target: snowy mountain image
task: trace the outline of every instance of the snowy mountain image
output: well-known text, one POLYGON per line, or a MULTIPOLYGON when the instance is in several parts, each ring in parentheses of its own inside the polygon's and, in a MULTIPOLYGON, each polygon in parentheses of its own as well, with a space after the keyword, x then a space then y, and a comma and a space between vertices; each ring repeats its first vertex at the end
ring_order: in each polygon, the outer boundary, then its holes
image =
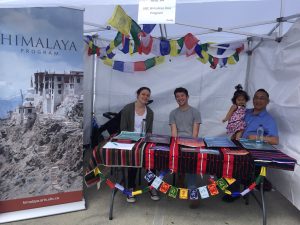
POLYGON ((11 199, 25 198, 28 197, 82 189, 82 155, 83 135, 82 131, 83 105, 81 88, 83 76, 83 72, 71 72, 67 74, 57 74, 39 73, 35 74, 36 81, 24 96, 23 104, 17 106, 13 113, 6 119, 0 120, 0 186, 1 194, 0 201, 11 199))

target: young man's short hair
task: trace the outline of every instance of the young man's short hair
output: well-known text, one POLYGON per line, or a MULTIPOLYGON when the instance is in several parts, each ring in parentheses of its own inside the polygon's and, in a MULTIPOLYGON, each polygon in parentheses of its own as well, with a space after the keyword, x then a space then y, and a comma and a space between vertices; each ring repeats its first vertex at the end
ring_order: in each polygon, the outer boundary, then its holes
POLYGON ((182 87, 177 87, 179 88, 176 88, 174 92, 174 96, 176 97, 176 93, 185 93, 186 96, 189 96, 188 93, 187 89, 186 89, 182 87))

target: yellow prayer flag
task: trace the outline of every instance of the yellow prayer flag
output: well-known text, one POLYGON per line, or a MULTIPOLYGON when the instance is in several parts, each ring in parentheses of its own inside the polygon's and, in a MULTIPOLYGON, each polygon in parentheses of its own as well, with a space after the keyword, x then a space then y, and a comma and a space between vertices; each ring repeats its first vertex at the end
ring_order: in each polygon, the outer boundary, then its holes
POLYGON ((236 180, 237 179, 233 178, 226 177, 225 179, 229 185, 233 184, 236 180))
POLYGON ((131 27, 131 19, 124 11, 119 5, 115 7, 112 17, 108 20, 108 23, 122 33, 126 35, 129 35, 131 27))
POLYGON ((158 65, 164 63, 165 57, 163 56, 157 56, 159 57, 155 57, 155 65, 158 65))
POLYGON ((93 41, 90 41, 89 44, 89 48, 92 48, 93 46, 93 41))
POLYGON ((111 41, 109 45, 109 49, 107 50, 107 54, 110 54, 115 47, 114 42, 115 41, 111 41))
POLYGON ((179 196, 180 199, 188 199, 188 189, 182 188, 178 188, 180 189, 179 196))
POLYGON ((103 60, 103 62, 104 64, 110 66, 114 65, 113 64, 113 61, 107 57, 103 60))
POLYGON ((170 56, 177 56, 178 55, 177 40, 172 40, 168 43, 170 43, 170 50, 171 48, 170 52, 170 56))
POLYGON ((235 61, 233 56, 229 56, 231 57, 228 57, 227 63, 230 64, 236 64, 236 61, 235 61))
POLYGON ((224 193, 228 195, 231 195, 232 194, 231 191, 227 190, 225 190, 224 193))
POLYGON ((209 57, 209 55, 206 51, 202 50, 201 53, 205 60, 208 61, 209 57))
POLYGON ((262 166, 264 167, 261 167, 260 175, 265 177, 266 175, 266 167, 262 166))
POLYGON ((133 191, 132 194, 132 196, 136 196, 137 195, 142 194, 142 190, 136 190, 138 191, 133 191))
POLYGON ((206 64, 208 61, 209 56, 207 52, 203 50, 202 49, 201 54, 203 57, 204 58, 196 58, 204 64, 206 64))
POLYGON ((100 171, 98 167, 97 166, 94 170, 94 174, 96 177, 99 173, 100 175, 100 171))

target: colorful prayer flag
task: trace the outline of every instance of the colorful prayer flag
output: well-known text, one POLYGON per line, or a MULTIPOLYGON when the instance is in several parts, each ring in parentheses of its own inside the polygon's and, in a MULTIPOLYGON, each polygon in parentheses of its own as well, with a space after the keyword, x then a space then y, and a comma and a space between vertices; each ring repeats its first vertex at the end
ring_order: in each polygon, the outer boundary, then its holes
POLYGON ((115 186, 114 183, 113 183, 108 179, 107 178, 106 183, 112 190, 115 186))
POLYGON ((116 70, 123 72, 124 70, 124 62, 120 61, 114 61, 113 65, 113 69, 116 70))
POLYGON ((137 61, 139 62, 134 62, 134 71, 145 71, 146 69, 146 67, 144 61, 137 61))
POLYGON ((211 185, 207 185, 207 187, 209 191, 212 196, 217 195, 219 192, 215 184, 209 184, 211 185))
POLYGON ((170 40, 169 44, 170 42, 170 56, 177 56, 178 55, 178 51, 177 42, 176 40, 170 40))
POLYGON ((164 63, 165 57, 163 56, 158 56, 160 57, 155 57, 155 64, 158 65, 164 63))
POLYGON ((136 196, 137 195, 142 194, 142 190, 136 190, 138 191, 133 191, 132 194, 132 196, 136 196))
POLYGON ((160 185, 163 181, 158 177, 156 177, 152 183, 151 186, 156 189, 158 190, 158 189, 160 185))
POLYGON ((206 186, 203 186, 198 188, 201 198, 202 199, 208 198, 209 196, 209 194, 206 186))
POLYGON ((179 189, 173 186, 171 186, 169 190, 168 196, 175 198, 177 197, 178 190, 179 189))
POLYGON ((189 195, 191 200, 198 200, 199 196, 198 195, 198 189, 190 189, 192 190, 188 190, 190 191, 189 195))
POLYGON ((221 178, 216 181, 216 182, 219 187, 221 190, 225 190, 228 186, 227 182, 222 178, 221 178))
POLYGON ((264 176, 265 178, 266 174, 266 167, 262 166, 264 167, 261 167, 260 176, 264 176))
POLYGON ((179 198, 182 199, 188 199, 188 189, 184 188, 179 188, 179 198))
POLYGON ((237 179, 233 178, 226 177, 225 179, 229 185, 233 184, 236 180, 237 179))
POLYGON ((123 186, 117 183, 115 184, 115 188, 116 188, 122 192, 123 192, 124 188, 123 186))
POLYGON ((156 175, 152 172, 149 170, 147 174, 146 174, 144 178, 145 178, 148 183, 150 183, 154 178, 155 180, 156 175))
POLYGON ((115 7, 112 17, 108 20, 108 22, 111 26, 115 28, 122 33, 126 35, 129 35, 131 27, 132 20, 124 11, 119 5, 115 7))
POLYGON ((145 62, 145 64, 146 70, 154 66, 155 66, 155 58, 153 57, 154 58, 147 59, 145 62))
POLYGON ((154 28, 155 28, 156 24, 143 24, 143 31, 148 34, 150 34, 154 28))
POLYGON ((163 181, 160 187, 159 191, 161 191, 161 192, 166 194, 170 187, 170 185, 168 183, 164 182, 163 181))

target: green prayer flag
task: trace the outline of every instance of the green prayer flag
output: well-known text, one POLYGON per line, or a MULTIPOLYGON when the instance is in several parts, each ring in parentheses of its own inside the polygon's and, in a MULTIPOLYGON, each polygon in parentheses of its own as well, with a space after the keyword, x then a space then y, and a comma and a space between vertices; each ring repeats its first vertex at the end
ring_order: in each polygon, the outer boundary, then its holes
POLYGON ((208 44, 206 43, 207 44, 202 44, 202 46, 201 44, 202 50, 207 51, 208 51, 208 44))
POLYGON ((213 65, 213 56, 209 54, 209 56, 208 60, 211 65, 213 65))
POLYGON ((216 182, 218 186, 221 190, 225 190, 228 186, 227 181, 226 183, 225 179, 221 178, 216 181, 216 182))
POLYGON ((239 56, 237 52, 236 51, 233 55, 234 58, 237 63, 239 60, 239 56))
POLYGON ((146 193, 149 192, 150 188, 148 185, 147 187, 142 190, 142 193, 146 193))
POLYGON ((155 66, 155 57, 148 59, 145 61, 145 66, 146 70, 154 66, 155 66))
POLYGON ((118 32, 114 40, 114 46, 116 47, 122 43, 122 33, 120 32, 118 32))
POLYGON ((262 177, 263 176, 258 176, 255 181, 256 184, 259 185, 261 183, 262 177))
POLYGON ((168 196, 175 198, 177 197, 178 190, 179 189, 173 186, 171 186, 169 190, 168 196))
POLYGON ((132 20, 130 32, 132 37, 134 41, 136 46, 140 46, 140 41, 138 37, 138 35, 141 31, 141 29, 139 25, 133 20, 132 20))
POLYGON ((184 37, 183 37, 179 39, 178 38, 177 42, 180 47, 180 49, 178 49, 178 53, 179 55, 183 47, 184 41, 184 37))

